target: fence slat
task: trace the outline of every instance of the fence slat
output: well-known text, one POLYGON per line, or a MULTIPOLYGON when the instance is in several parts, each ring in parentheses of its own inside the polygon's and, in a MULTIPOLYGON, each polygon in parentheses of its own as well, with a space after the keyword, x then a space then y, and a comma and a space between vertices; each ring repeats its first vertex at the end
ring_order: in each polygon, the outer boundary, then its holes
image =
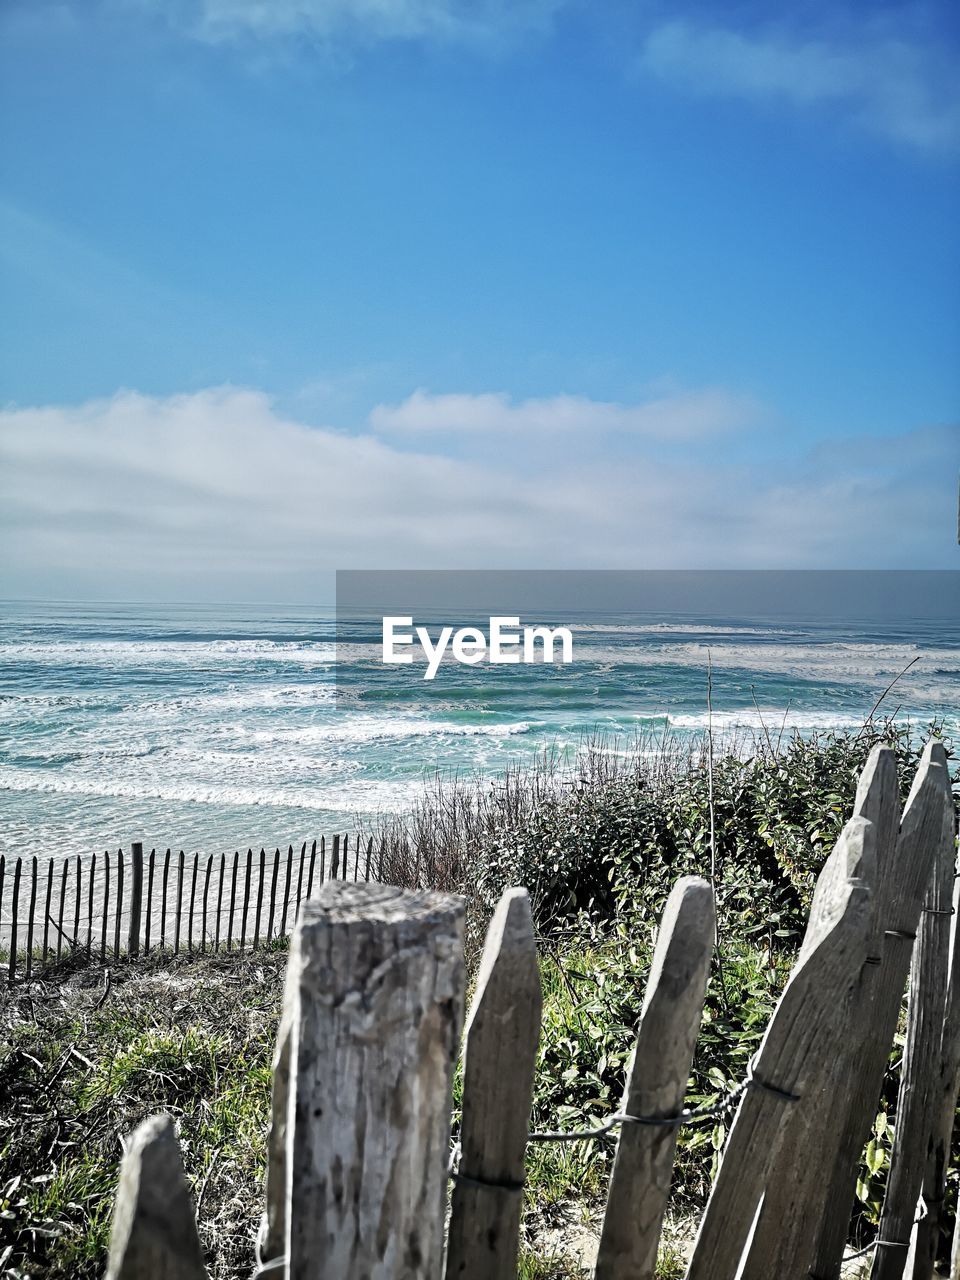
POLYGON ((301 849, 298 866, 297 883, 295 902, 295 922, 299 915, 299 911, 302 898, 304 867, 307 846, 304 840, 301 849))
POLYGON ((82 904, 82 858, 78 855, 76 859, 76 879, 74 913, 72 946, 75 951, 79 944, 80 923, 82 904))
POLYGON ((141 842, 131 842, 131 877, 127 951, 129 956, 138 956, 140 949, 143 873, 143 846, 141 842))
POLYGON ((291 1051, 291 1088, 286 1246, 288 1280, 347 1280, 364 1275, 431 1280, 441 1272, 452 1080, 462 1016, 464 983, 463 946, 464 910, 462 899, 436 893, 407 893, 383 886, 327 885, 317 898, 306 903, 293 937, 285 993, 286 1012, 296 1032, 291 1051))
POLYGON ((216 915, 215 920, 215 931, 214 950, 219 951, 222 908, 223 887, 226 867, 226 857, 225 853, 221 853, 218 886, 216 915))
POLYGON ((320 886, 322 887, 326 877, 326 854, 325 837, 321 837, 320 846, 321 859, 320 868, 320 886))
MULTIPOLYGON (((106 957, 108 922, 108 911, 110 884, 110 856, 109 851, 105 849, 104 858, 104 879, 101 922, 100 957, 100 963, 104 965, 106 957)), ((62 892, 61 894, 61 918, 62 914, 62 892)))
POLYGON ((366 882, 370 882, 370 875, 373 845, 373 837, 371 836, 368 840, 366 851, 364 879, 366 882))
POLYGON ((187 933, 187 946, 189 954, 193 952, 193 935, 196 901, 196 892, 198 875, 199 853, 195 850, 193 855, 192 864, 190 898, 187 933))
POLYGON ((269 944, 272 939, 276 904, 276 895, 279 869, 280 851, 278 847, 275 851, 271 880, 270 896, 267 929, 267 943, 269 944))
POLYGON ((155 870, 155 849, 151 848, 148 861, 147 884, 147 899, 144 920, 144 941, 143 946, 144 954, 148 954, 150 950, 153 906, 153 890, 155 870))
POLYGON ((69 858, 64 858, 61 871, 58 907, 57 930, 57 961, 61 959, 63 940, 65 936, 63 928, 64 911, 66 903, 66 897, 69 868, 69 858))
POLYGON ((183 886, 185 875, 185 852, 181 849, 178 855, 176 885, 176 907, 174 921, 174 944, 173 951, 175 955, 179 953, 180 946, 183 897, 183 886))
POLYGON ((307 898, 311 897, 313 890, 315 868, 317 849, 317 841, 313 840, 311 847, 311 852, 309 866, 308 881, 306 895, 307 898))
POLYGON ((95 852, 91 858, 90 873, 87 898, 87 937, 86 948, 88 956, 92 959, 94 910, 94 900, 96 877, 97 856, 95 852))
POLYGON ((510 889, 500 899, 487 934, 465 1036, 463 1098, 460 1137, 461 1156, 453 1190, 446 1263, 446 1280, 516 1280, 525 1154, 541 1020, 542 996, 529 898, 525 889, 510 889))
POLYGON ((875 882, 874 825, 859 816, 848 821, 817 883, 806 939, 799 958, 767 1028, 751 1069, 754 1086, 744 1090, 701 1223, 686 1280, 734 1280, 759 1206, 768 1169, 787 1108, 798 1104, 821 1056, 832 1051, 833 1033, 845 993, 858 977, 865 956, 869 914, 869 885, 875 882))
POLYGON ((18 925, 18 910, 22 863, 22 859, 17 857, 14 867, 11 904, 10 946, 8 968, 8 980, 11 984, 15 981, 16 969, 18 925))
MULTIPOLYGON (((675 1117, 682 1109, 700 1023, 714 943, 716 923, 713 889, 705 879, 684 876, 673 888, 666 903, 653 958, 622 1109, 626 1114, 647 1117, 675 1117)), ((660 1234, 671 1182, 678 1132, 676 1126, 658 1127, 627 1123, 621 1128, 612 1172, 595 1273, 597 1280, 651 1280, 655 1273, 660 1234)))
POLYGON ((910 976, 907 1026, 890 1166, 871 1273, 872 1280, 901 1280, 921 1190, 927 1154, 931 1148, 939 1110, 935 1089, 946 1010, 951 904, 954 874, 954 817, 952 801, 943 805, 941 830, 932 875, 921 912, 910 976))
POLYGON ((256 950, 259 946, 265 877, 265 863, 266 859, 265 850, 262 845, 259 857, 258 878, 253 939, 252 940, 252 948, 256 950))
POLYGON ((233 857, 231 872, 230 896, 227 941, 227 950, 232 952, 232 946, 236 901, 239 858, 239 851, 235 850, 233 857))
POLYGON ((205 869, 202 899, 201 940, 201 951, 206 952, 207 936, 207 924, 208 898, 213 862, 213 855, 209 854, 207 858, 205 869))
POLYGON ((160 946, 161 950, 165 949, 166 941, 166 926, 168 895, 168 885, 171 854, 171 849, 167 848, 164 855, 162 882, 162 892, 160 934, 160 946))
POLYGON ((124 877, 124 861, 122 848, 117 853, 117 897, 115 917, 114 940, 114 959, 119 958, 120 952, 121 923, 124 877))
POLYGON ((944 746, 935 740, 926 745, 901 819, 894 858, 897 880, 895 897, 891 894, 869 1025, 856 1066, 859 1088, 849 1107, 832 1172, 824 1168, 823 1212, 819 1223, 811 1271, 826 1280, 839 1278, 854 1200, 859 1160, 872 1125, 900 1013, 923 897, 931 877, 942 826, 944 805, 952 803, 944 746))
POLYGON ((241 952, 245 950, 246 934, 246 924, 250 898, 253 854, 249 846, 245 864, 243 900, 239 946, 241 952))
POLYGON ((36 904, 38 869, 36 854, 31 856, 30 889, 27 923, 27 931, 25 965, 25 978, 29 980, 32 972, 34 924, 34 919, 36 904))
POLYGON ((114 1210, 106 1280, 207 1280, 196 1222, 196 1217, 172 1119, 165 1114, 146 1119, 129 1138, 122 1162, 114 1210))
POLYGON ((334 881, 339 880, 340 850, 340 839, 339 835, 334 835, 333 840, 333 845, 331 857, 331 866, 330 879, 334 881))
POLYGON ((53 859, 49 857, 46 886, 44 910, 44 922, 42 952, 42 963, 45 968, 47 961, 49 934, 50 914, 52 898, 53 876, 54 865, 53 859))
MULTIPOLYGON (((918 1225, 916 1249, 911 1280, 932 1280, 941 1227, 945 1227, 945 1193, 960 1074, 960 878, 955 876, 952 907, 949 974, 939 1060, 934 1085, 936 1112, 934 1131, 927 1158, 923 1182, 923 1201, 926 1212, 918 1225)), ((960 1231, 955 1227, 955 1235, 960 1241, 960 1231)))
POLYGON ((817 1108, 792 1107, 781 1130, 778 1149, 769 1166, 764 1201, 740 1280, 768 1280, 771 1274, 787 1279, 795 1275, 805 1278, 824 1209, 825 1190, 823 1168, 834 1168, 847 1113, 863 1086, 859 1064, 863 1043, 869 1036, 883 944, 883 933, 890 919, 891 904, 899 894, 901 877, 908 869, 894 858, 900 819, 899 783, 895 751, 885 746, 874 747, 860 776, 853 813, 873 822, 875 831, 876 885, 871 897, 867 953, 858 982, 851 988, 843 1018, 848 1032, 822 1062, 822 1078, 810 1079, 806 1091, 819 1097, 817 1108), (817 1150, 817 1160, 797 1160, 797 1152, 817 1150))
POLYGON ((280 937, 286 937, 287 914, 292 872, 293 849, 292 844, 288 846, 288 851, 285 872, 282 913, 279 934, 280 937))

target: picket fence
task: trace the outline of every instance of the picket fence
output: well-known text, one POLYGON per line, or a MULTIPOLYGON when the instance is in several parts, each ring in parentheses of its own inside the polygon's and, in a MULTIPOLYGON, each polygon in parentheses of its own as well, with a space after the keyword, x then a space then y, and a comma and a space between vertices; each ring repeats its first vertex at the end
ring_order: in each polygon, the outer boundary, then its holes
POLYGON ((0 946, 6 954, 3 968, 8 984, 38 976, 68 953, 79 952, 102 963, 155 950, 181 951, 256 948, 288 933, 303 900, 326 880, 367 880, 376 875, 373 837, 337 835, 286 850, 211 855, 143 849, 142 843, 132 842, 129 851, 40 861, 36 856, 10 858, 0 855, 0 946))
MULTIPOLYGON (((597 1280, 645 1280, 653 1276, 680 1125, 699 1119, 683 1109, 715 941, 714 889, 707 880, 688 876, 674 885, 660 925, 621 1110, 580 1135, 528 1133, 540 1026, 541 992, 529 899, 522 888, 504 894, 489 928, 465 1033, 461 1117, 451 1156, 451 1097, 465 995, 462 899, 447 894, 332 882, 303 902, 292 941, 274 1065, 272 1115, 256 1276, 294 1280, 513 1280, 517 1273, 525 1156, 529 1141, 581 1140, 619 1130, 595 1270, 597 1280)), ((895 753, 875 748, 861 777, 854 810, 818 880, 802 949, 746 1077, 729 1101, 737 1107, 688 1265, 687 1280, 836 1280, 845 1252, 859 1159, 873 1122, 909 976, 908 1020, 891 1166, 878 1236, 867 1254, 873 1280, 932 1280, 960 1062, 960 948, 956 944, 954 804, 943 746, 930 743, 901 813, 895 753)), ((131 1135, 121 1166, 107 1280, 202 1280, 206 1276, 195 1216, 171 1118, 156 1115, 131 1135)))

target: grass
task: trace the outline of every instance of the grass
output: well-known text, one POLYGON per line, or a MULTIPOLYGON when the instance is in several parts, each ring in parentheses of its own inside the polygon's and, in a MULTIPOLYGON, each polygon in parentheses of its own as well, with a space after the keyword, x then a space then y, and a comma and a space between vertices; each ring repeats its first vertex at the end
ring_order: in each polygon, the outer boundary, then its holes
POLYGON ((0 1058, 0 1089, 10 1101, 1 1125, 0 1194, 5 1202, 0 1230, 6 1275, 86 1278, 102 1274, 122 1137, 148 1115, 163 1109, 176 1117, 186 1166, 198 1199, 201 1230, 213 1280, 249 1274, 258 1219, 270 1094, 271 1064, 286 952, 274 950, 247 955, 183 958, 153 956, 113 968, 111 986, 105 992, 100 969, 80 966, 57 982, 37 982, 9 994, 4 1015, 4 1049, 0 1058))

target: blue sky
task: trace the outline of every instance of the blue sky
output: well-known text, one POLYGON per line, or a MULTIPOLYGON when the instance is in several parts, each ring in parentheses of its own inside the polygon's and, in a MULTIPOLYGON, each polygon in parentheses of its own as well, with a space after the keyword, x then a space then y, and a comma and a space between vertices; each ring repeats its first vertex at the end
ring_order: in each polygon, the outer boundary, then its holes
POLYGON ((0 379, 4 521, 11 556, 0 586, 7 593, 305 597, 332 567, 476 565, 946 567, 956 564, 956 489, 960 442, 960 30, 950 4, 730 5, 494 0, 95 0, 66 4, 11 2, 0 17, 2 130, 0 379))

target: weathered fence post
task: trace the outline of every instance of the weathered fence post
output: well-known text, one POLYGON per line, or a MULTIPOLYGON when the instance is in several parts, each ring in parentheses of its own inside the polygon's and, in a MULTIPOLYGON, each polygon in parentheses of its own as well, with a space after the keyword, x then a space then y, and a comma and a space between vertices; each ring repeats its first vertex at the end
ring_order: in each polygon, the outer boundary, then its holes
POLYGON ((540 1027, 542 996, 529 898, 525 888, 507 890, 499 902, 487 934, 465 1036, 462 1114, 459 1141, 461 1152, 453 1189, 446 1264, 446 1280, 516 1280, 525 1155, 540 1027))
MULTIPOLYGON (((650 972, 622 1112, 633 1116, 673 1118, 681 1113, 700 1024, 716 929, 713 889, 705 879, 685 876, 674 885, 664 910, 650 972)), ((655 1273, 660 1234, 671 1182, 678 1131, 674 1124, 659 1127, 629 1123, 622 1125, 610 1183, 595 1272, 596 1280, 651 1280, 655 1273)))
POLYGON ((287 1174, 286 1233, 287 1280, 351 1280, 362 1275, 372 1280, 433 1280, 440 1274, 452 1082, 462 1017, 464 984, 462 899, 431 892, 410 893, 378 885, 329 884, 315 900, 306 902, 292 941, 284 1008, 292 1026, 287 1174))
POLYGON ((146 1119, 130 1137, 123 1157, 114 1210, 106 1280, 207 1280, 197 1229, 196 1219, 172 1119, 165 1114, 146 1119))
POLYGON ((686 1280, 734 1280, 753 1225, 788 1108, 801 1102, 808 1081, 816 1076, 820 1060, 830 1052, 848 989, 856 982, 866 953, 870 886, 875 880, 874 825, 861 817, 847 823, 817 883, 808 929, 799 958, 771 1019, 751 1069, 750 1084, 743 1093, 703 1217, 686 1280))
MULTIPOLYGON (((923 1201, 926 1212, 918 1226, 916 1249, 911 1280, 932 1280, 940 1231, 944 1223, 944 1202, 951 1143, 960 1077, 960 878, 954 877, 954 885, 948 985, 938 1067, 934 1083, 935 1105, 935 1122, 923 1180, 923 1201)), ((960 1233, 955 1226, 955 1235, 960 1241, 960 1233)))
POLYGON ((858 981, 851 989, 843 1018, 848 1033, 837 1041, 834 1052, 822 1060, 823 1076, 808 1083, 807 1092, 817 1096, 817 1106, 792 1109, 781 1132, 778 1154, 771 1163, 762 1207, 740 1280, 767 1280, 772 1273, 784 1280, 806 1276, 824 1206, 823 1166, 833 1169, 847 1113, 864 1087, 857 1065, 874 1016, 873 1003, 889 912, 909 868, 894 859, 900 816, 899 782, 895 752, 887 746, 874 747, 859 779, 853 814, 873 822, 876 836, 876 887, 871 896, 867 951, 858 981), (797 1160, 798 1151, 817 1150, 817 1160, 797 1160))
POLYGON ((287 966, 284 1001, 272 1066, 271 1120, 267 1140, 267 1159, 265 1179, 265 1207, 257 1243, 257 1264, 268 1266, 285 1257, 287 1228, 287 1143, 290 1091, 290 1058, 292 1034, 292 1014, 296 1004, 296 992, 288 992, 293 979, 292 970, 287 966))
POLYGON ((871 1274, 873 1280, 898 1280, 903 1274, 928 1154, 939 1119, 939 1108, 935 1092, 946 1008, 954 861, 954 814, 952 801, 943 805, 941 830, 934 856, 934 866, 921 913, 910 976, 907 1029, 890 1166, 871 1274))
POLYGON ((132 957, 139 955, 140 945, 143 878, 143 846, 141 842, 133 842, 131 846, 131 874, 129 919, 128 926, 128 955, 132 957))
POLYGON ((872 1123, 898 1021, 924 894, 930 881, 942 831, 944 807, 953 805, 944 746, 935 740, 926 744, 900 823, 892 871, 897 889, 889 893, 882 948, 867 1034, 854 1070, 860 1085, 849 1106, 832 1171, 824 1169, 823 1210, 809 1274, 816 1280, 837 1280, 840 1274, 854 1198, 859 1160, 872 1123))

